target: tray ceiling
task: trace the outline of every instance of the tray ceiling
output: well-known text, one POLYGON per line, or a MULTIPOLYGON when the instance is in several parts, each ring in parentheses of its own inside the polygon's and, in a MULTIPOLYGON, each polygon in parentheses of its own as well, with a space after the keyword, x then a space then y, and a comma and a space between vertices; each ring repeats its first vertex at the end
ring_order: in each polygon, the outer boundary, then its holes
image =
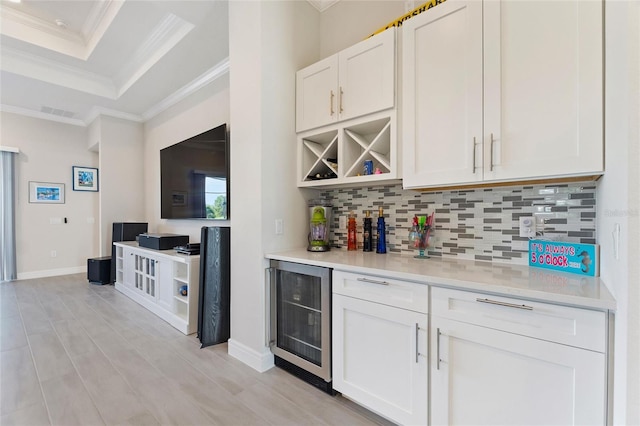
POLYGON ((100 113, 142 122, 195 91, 228 73, 228 1, 104 0, 83 1, 27 0, 17 3, 0 0, 0 103, 3 110, 86 126, 100 113))

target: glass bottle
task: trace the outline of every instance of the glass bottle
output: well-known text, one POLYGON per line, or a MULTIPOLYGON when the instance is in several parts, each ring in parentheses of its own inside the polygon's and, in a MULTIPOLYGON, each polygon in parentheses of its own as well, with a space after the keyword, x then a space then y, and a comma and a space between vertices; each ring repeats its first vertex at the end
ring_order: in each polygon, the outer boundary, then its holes
POLYGON ((372 251, 372 219, 370 216, 370 211, 366 211, 366 214, 364 219, 363 238, 363 251, 368 252, 372 251))
POLYGON ((379 209, 379 215, 377 223, 377 238, 376 253, 386 253, 386 227, 383 215, 383 209, 381 206, 379 209))
POLYGON ((357 250, 356 231, 356 222, 355 213, 352 211, 349 216, 347 229, 348 231, 348 250, 350 251, 357 250))

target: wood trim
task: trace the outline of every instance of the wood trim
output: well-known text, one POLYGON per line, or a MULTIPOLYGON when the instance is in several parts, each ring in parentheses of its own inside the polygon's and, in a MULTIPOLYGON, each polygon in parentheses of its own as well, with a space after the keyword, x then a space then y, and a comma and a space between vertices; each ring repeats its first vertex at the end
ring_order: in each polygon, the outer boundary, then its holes
POLYGON ((486 188, 510 186, 519 186, 534 185, 549 184, 547 185, 581 182, 595 182, 603 175, 590 175, 588 176, 567 177, 561 178, 553 178, 533 180, 514 181, 494 182, 481 183, 462 185, 443 186, 422 188, 405 188, 408 189, 423 192, 449 191, 456 190, 486 188))

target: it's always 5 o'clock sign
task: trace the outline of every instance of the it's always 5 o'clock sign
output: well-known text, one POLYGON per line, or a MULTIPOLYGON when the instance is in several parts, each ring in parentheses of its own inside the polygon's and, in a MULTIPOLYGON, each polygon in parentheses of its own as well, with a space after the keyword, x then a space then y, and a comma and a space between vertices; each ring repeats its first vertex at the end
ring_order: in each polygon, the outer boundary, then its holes
POLYGON ((578 274, 586 276, 599 276, 599 246, 595 244, 558 242, 554 241, 530 240, 529 245, 529 266, 531 266, 578 274))
POLYGON ((427 10, 440 4, 445 2, 447 0, 431 0, 417 7, 411 11, 390 22, 386 26, 382 27, 371 34, 370 37, 392 27, 398 27, 402 26, 403 22, 427 10))

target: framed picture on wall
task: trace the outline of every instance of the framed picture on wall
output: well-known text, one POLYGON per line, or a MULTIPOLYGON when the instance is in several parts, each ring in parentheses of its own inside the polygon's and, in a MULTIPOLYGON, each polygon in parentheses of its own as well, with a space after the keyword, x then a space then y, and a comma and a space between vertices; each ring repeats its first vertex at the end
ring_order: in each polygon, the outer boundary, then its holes
POLYGON ((52 183, 29 181, 29 203, 65 204, 65 185, 61 183, 52 183))
POLYGON ((74 166, 72 167, 73 171, 72 175, 73 187, 73 191, 87 191, 98 192, 98 169, 96 168, 74 166))

